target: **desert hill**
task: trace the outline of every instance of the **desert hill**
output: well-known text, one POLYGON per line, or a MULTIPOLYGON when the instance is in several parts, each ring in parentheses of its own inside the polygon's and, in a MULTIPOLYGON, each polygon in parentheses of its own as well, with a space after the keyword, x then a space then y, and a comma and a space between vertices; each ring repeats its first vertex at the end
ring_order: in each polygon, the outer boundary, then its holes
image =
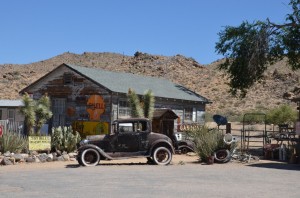
POLYGON ((212 104, 207 105, 207 111, 211 114, 221 114, 230 117, 241 116, 243 113, 248 112, 273 108, 279 105, 288 103, 295 106, 295 104, 283 98, 284 93, 291 91, 296 87, 299 87, 299 72, 294 72, 287 68, 285 61, 281 61, 269 67, 262 82, 256 84, 248 93, 247 98, 241 99, 232 97, 228 91, 226 75, 216 69, 221 60, 212 63, 208 65, 201 65, 192 58, 188 58, 181 55, 170 56, 154 55, 145 53, 137 52, 132 56, 126 56, 121 54, 111 53, 98 53, 86 52, 82 54, 76 54, 67 52, 46 60, 28 64, 8 64, 0 65, 0 99, 20 99, 18 92, 62 63, 66 63, 97 68, 101 68, 106 70, 122 72, 128 72, 141 75, 161 77, 168 79, 175 83, 181 84, 203 96, 211 100, 212 104))

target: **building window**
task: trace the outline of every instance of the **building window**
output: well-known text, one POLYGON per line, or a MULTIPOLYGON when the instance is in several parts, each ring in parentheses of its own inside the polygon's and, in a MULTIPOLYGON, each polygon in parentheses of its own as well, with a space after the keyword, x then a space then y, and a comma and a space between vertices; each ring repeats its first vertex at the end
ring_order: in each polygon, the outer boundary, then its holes
POLYGON ((185 108, 184 117, 184 121, 192 121, 193 115, 193 108, 185 108))
POLYGON ((15 111, 11 109, 9 110, 8 111, 8 119, 10 122, 14 122, 15 118, 15 111))
POLYGON ((52 116, 53 122, 53 127, 64 126, 65 124, 65 99, 61 98, 56 98, 54 99, 53 100, 52 106, 53 118, 52 116))
POLYGON ((127 118, 131 117, 131 108, 129 106, 128 102, 125 100, 120 100, 119 102, 119 106, 118 117, 121 118, 127 118))
POLYGON ((0 109, 0 120, 2 120, 2 109, 0 109))
POLYGON ((64 79, 63 77, 64 81, 64 84, 68 84, 72 83, 72 74, 70 73, 64 73, 64 79))

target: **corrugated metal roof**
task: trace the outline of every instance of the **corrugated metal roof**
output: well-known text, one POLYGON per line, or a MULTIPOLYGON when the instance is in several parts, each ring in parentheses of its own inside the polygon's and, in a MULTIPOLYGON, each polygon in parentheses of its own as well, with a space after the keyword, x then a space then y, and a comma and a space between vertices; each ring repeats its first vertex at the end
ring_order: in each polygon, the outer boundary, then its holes
POLYGON ((114 72, 101 69, 97 69, 84 67, 74 65, 64 64, 74 70, 82 74, 113 92, 123 93, 127 94, 129 88, 133 89, 138 95, 144 95, 145 91, 150 90, 152 91, 155 97, 169 98, 174 99, 178 99, 208 103, 210 102, 207 98, 203 97, 192 91, 182 86, 165 79, 145 76, 137 75, 129 73, 114 72))
POLYGON ((0 107, 15 107, 24 106, 22 100, 0 100, 0 107))

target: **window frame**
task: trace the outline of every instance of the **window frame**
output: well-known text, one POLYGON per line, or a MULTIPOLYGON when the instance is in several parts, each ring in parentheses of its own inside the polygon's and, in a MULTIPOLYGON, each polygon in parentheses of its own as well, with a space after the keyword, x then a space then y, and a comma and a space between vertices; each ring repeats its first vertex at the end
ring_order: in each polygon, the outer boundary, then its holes
POLYGON ((188 107, 184 108, 184 121, 188 121, 192 122, 193 120, 193 108, 191 107, 188 107))
POLYGON ((123 99, 119 99, 118 104, 118 118, 131 118, 131 109, 127 100, 123 99), (126 105, 123 105, 124 104, 126 105))

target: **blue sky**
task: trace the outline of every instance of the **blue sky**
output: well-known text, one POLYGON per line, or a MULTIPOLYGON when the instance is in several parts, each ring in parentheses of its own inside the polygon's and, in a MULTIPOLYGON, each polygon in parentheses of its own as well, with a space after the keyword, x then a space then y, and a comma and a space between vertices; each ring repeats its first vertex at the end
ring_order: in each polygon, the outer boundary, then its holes
POLYGON ((288 5, 289 0, 105 0, 2 0, 0 4, 0 64, 8 63, 17 64, 23 64, 35 62, 47 59, 65 52, 81 53, 86 52, 113 52, 132 56, 137 51, 158 55, 171 56, 178 54, 193 58, 202 64, 208 64, 222 57, 215 53, 215 44, 218 40, 218 34, 226 25, 237 26, 243 21, 265 20, 268 16, 272 22, 283 23, 286 15, 292 11, 288 5))

